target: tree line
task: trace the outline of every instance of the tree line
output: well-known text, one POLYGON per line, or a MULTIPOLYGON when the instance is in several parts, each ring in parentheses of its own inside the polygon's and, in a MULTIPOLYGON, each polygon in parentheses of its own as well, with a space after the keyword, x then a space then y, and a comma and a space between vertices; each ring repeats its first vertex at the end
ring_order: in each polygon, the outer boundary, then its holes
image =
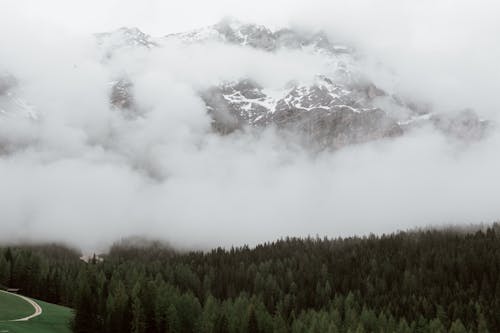
POLYGON ((76 313, 71 325, 74 332, 242 332, 350 332, 500 332, 500 224, 495 224, 486 228, 466 232, 458 230, 425 230, 393 233, 389 235, 330 239, 324 238, 287 238, 250 248, 246 246, 227 249, 219 248, 206 252, 199 251, 181 252, 158 243, 132 244, 125 242, 115 244, 106 255, 83 262, 78 251, 57 245, 0 247, 0 285, 22 289, 24 294, 47 301, 72 307, 76 313))

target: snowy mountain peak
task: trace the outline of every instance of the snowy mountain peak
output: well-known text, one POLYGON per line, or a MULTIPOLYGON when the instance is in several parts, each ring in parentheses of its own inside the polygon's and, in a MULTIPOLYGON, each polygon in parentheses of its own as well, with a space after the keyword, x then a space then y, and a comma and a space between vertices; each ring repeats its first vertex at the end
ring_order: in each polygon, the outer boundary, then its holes
MULTIPOLYGON (((479 121, 473 114, 463 120, 450 119, 434 114, 430 109, 417 106, 405 101, 405 97, 392 95, 377 87, 363 72, 357 54, 351 48, 332 42, 328 35, 321 31, 312 33, 291 29, 272 30, 262 25, 244 23, 231 19, 225 19, 211 26, 186 32, 168 35, 159 41, 158 46, 162 47, 162 41, 173 40, 189 44, 202 44, 206 42, 219 42, 273 52, 282 49, 291 49, 301 52, 321 54, 328 64, 325 73, 317 73, 312 80, 305 82, 292 80, 282 87, 264 87, 258 82, 249 77, 220 82, 208 89, 199 92, 212 119, 212 127, 217 133, 226 134, 238 130, 271 126, 300 133, 322 148, 336 147, 388 137, 399 136, 417 126, 431 125, 448 134, 463 139, 476 139, 481 137, 487 124, 479 121)), ((121 80, 114 84, 111 93, 111 104, 116 108, 122 110, 127 117, 141 114, 140 108, 134 101, 131 82, 121 80)), ((119 33, 148 40, 139 30, 124 30, 119 33)))
POLYGON ((99 46, 107 52, 107 56, 111 57, 113 53, 118 50, 125 49, 145 48, 148 49, 159 45, 153 40, 153 38, 136 27, 129 28, 127 27, 122 27, 114 31, 95 34, 99 46))
POLYGON ((214 29, 222 35, 225 41, 244 46, 248 45, 257 48, 267 50, 273 50, 275 47, 275 41, 272 31, 264 26, 253 24, 247 24, 231 19, 225 19, 213 26, 214 29))
POLYGON ((265 26, 256 24, 246 23, 230 18, 226 18, 216 24, 202 28, 180 33, 170 34, 164 37, 167 40, 179 40, 185 43, 193 43, 217 41, 242 46, 247 46, 268 51, 273 51, 284 48, 293 49, 311 48, 317 51, 331 53, 347 53, 352 52, 351 48, 345 45, 332 42, 324 32, 306 32, 288 28, 272 30, 265 26))

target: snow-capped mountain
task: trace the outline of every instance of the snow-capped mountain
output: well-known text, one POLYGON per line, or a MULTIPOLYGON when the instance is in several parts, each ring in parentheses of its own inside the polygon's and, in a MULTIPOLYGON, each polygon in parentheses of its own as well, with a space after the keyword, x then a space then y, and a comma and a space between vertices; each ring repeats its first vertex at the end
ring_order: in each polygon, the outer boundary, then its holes
MULTIPOLYGON (((304 33, 289 29, 272 30, 260 25, 247 24, 227 19, 215 25, 182 33, 171 34, 155 40, 134 29, 121 41, 126 45, 136 45, 161 48, 163 43, 174 40, 186 44, 217 42, 259 49, 266 52, 275 52, 284 48, 328 56, 330 67, 329 73, 318 73, 313 81, 305 83, 292 81, 280 90, 270 90, 249 78, 243 77, 239 80, 223 82, 199 93, 213 119, 213 130, 225 134, 251 127, 263 127, 270 126, 301 133, 311 142, 323 148, 331 148, 388 137, 399 136, 417 126, 431 125, 449 135, 462 139, 478 139, 483 136, 488 122, 480 120, 473 111, 460 112, 456 117, 435 114, 428 105, 420 105, 407 101, 404 97, 390 95, 371 82, 360 69, 357 52, 351 47, 333 42, 324 32, 304 33)), ((124 78, 115 82, 111 94, 111 101, 114 106, 127 111, 128 116, 135 107, 132 91, 133 83, 124 78)))
POLYGON ((145 48, 147 49, 158 46, 151 36, 147 35, 137 28, 132 28, 122 27, 114 31, 95 34, 97 42, 100 47, 105 53, 105 58, 111 58, 115 52, 139 48, 145 48))
POLYGON ((312 85, 292 84, 281 92, 281 96, 277 97, 275 93, 271 95, 267 94, 266 90, 250 80, 242 80, 238 82, 225 83, 204 93, 203 98, 214 120, 214 128, 221 133, 226 133, 249 126, 260 127, 272 125, 282 129, 297 131, 306 135, 310 142, 317 143, 322 147, 337 147, 352 143, 357 143, 385 137, 394 136, 402 134, 402 130, 396 121, 387 116, 385 112, 373 105, 372 99, 384 93, 372 85, 353 87, 336 84, 326 76, 318 76, 312 85))
MULTIPOLYGON (((430 125, 451 136, 464 140, 477 140, 484 136, 489 123, 481 119, 470 109, 451 116, 435 113, 430 106, 413 103, 403 97, 390 94, 376 86, 362 71, 359 62, 360 55, 352 47, 331 41, 324 32, 307 33, 288 29, 272 30, 260 25, 248 24, 226 19, 215 25, 191 31, 167 35, 156 39, 135 28, 121 28, 116 31, 96 34, 97 45, 104 54, 103 63, 107 65, 113 62, 115 54, 132 50, 147 52, 152 49, 164 47, 173 41, 189 45, 203 43, 224 43, 271 53, 286 49, 311 54, 319 54, 328 60, 328 70, 324 73, 316 73, 314 79, 308 82, 292 81, 279 89, 266 87, 246 76, 232 81, 223 81, 198 93, 212 119, 212 127, 214 131, 223 135, 239 130, 272 126, 280 130, 302 134, 307 142, 321 148, 334 148, 389 137, 400 136, 416 127, 430 125)), ((36 121, 37 115, 36 109, 24 100, 19 92, 17 81, 10 75, 0 75, 0 116, 9 114, 24 115, 36 121)), ((121 112, 126 119, 133 119, 143 116, 144 112, 136 101, 133 93, 134 81, 124 75, 110 82, 110 105, 121 112)))
POLYGON ((319 52, 338 53, 348 53, 353 51, 345 45, 333 43, 330 41, 325 33, 321 32, 310 33, 300 32, 290 29, 281 29, 273 30, 261 25, 243 23, 233 19, 225 19, 214 25, 198 29, 191 31, 166 35, 163 39, 167 40, 171 39, 180 40, 186 43, 190 43, 211 42, 216 41, 252 47, 268 51, 274 51, 281 48, 298 49, 310 48, 319 52))

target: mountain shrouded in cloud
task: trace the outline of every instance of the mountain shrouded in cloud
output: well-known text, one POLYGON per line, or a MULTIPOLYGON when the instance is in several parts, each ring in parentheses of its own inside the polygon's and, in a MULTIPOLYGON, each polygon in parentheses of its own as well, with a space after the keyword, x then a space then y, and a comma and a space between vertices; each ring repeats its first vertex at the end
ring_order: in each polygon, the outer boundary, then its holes
MULTIPOLYGON (((88 249, 106 245, 118 238, 136 235, 161 238, 183 246, 207 246, 255 243, 288 235, 326 234, 331 236, 385 231, 439 223, 490 222, 500 218, 498 178, 500 140, 493 103, 480 99, 493 82, 486 81, 484 90, 472 86, 465 93, 477 96, 478 103, 458 105, 444 89, 441 104, 431 92, 426 99, 426 82, 421 78, 405 86, 409 71, 402 71, 402 88, 391 84, 400 73, 389 70, 391 63, 374 66, 374 56, 355 38, 338 40, 328 25, 323 30, 296 27, 274 28, 227 19, 205 28, 153 37, 136 28, 122 28, 108 32, 84 35, 49 31, 20 30, 16 36, 1 32, 0 79, 0 216, 3 240, 23 239, 68 241, 88 249)), ((428 85, 444 80, 442 71, 428 85)))

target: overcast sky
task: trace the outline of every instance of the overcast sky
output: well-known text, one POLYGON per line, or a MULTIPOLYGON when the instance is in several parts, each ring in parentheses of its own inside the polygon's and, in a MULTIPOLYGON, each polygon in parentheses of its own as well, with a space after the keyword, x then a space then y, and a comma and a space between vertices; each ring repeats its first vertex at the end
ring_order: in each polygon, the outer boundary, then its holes
POLYGON ((123 26, 136 26, 153 35, 161 35, 211 24, 216 22, 225 16, 235 16, 242 19, 256 21, 263 23, 285 24, 297 14, 298 9, 297 2, 280 0, 272 1, 246 1, 224 0, 205 1, 195 0, 172 1, 154 0, 141 1, 135 0, 107 0, 103 1, 95 0, 84 1, 68 0, 50 0, 46 1, 28 0, 1 0, 7 2, 10 9, 22 17, 58 25, 63 28, 81 32, 95 32, 108 30, 123 26))
POLYGON ((498 0, 346 0, 246 1, 224 0, 140 1, 0 0, 0 69, 19 77, 22 86, 18 93, 40 110, 42 117, 36 123, 25 117, 0 117, 0 141, 14 147, 11 153, 0 156, 0 240, 22 239, 67 241, 87 249, 105 246, 119 238, 139 234, 167 239, 181 246, 205 246, 254 244, 284 236, 326 235, 331 236, 383 232, 433 224, 491 222, 500 219, 500 174, 500 133, 496 126, 483 141, 465 145, 452 141, 429 129, 417 131, 403 138, 350 147, 333 153, 327 152, 314 156, 268 130, 258 136, 236 134, 225 138, 210 133, 210 120, 197 91, 219 80, 250 76, 269 86, 313 76, 323 69, 317 57, 290 52, 267 53, 224 45, 161 49, 144 54, 126 53, 111 64, 102 62, 91 34, 130 25, 157 36, 212 24, 227 16, 276 27, 291 25, 300 29, 324 29, 333 39, 353 44, 366 59, 366 73, 379 87, 432 103, 441 112, 452 113, 470 106, 483 118, 498 121, 500 80, 499 4, 498 0), (109 82, 125 70, 134 83, 136 101, 150 111, 142 118, 133 122, 119 116, 109 105, 109 82))
MULTIPOLYGON (((241 19, 277 26, 298 22, 323 25, 327 22, 334 26, 338 22, 345 26, 343 30, 349 30, 356 26, 359 31, 374 30, 391 35, 404 33, 407 38, 428 38, 427 33, 454 35, 454 30, 475 32, 479 29, 483 29, 482 33, 488 35, 492 29, 498 28, 496 13, 499 6, 496 0, 419 0, 384 0, 380 1, 354 0, 312 0, 308 1, 296 0, 214 0, 210 1, 196 0, 171 1, 157 0, 89 0, 85 1, 69 0, 2 0, 2 11, 9 12, 25 19, 55 24, 63 28, 76 31, 93 32, 107 30, 122 26, 138 26, 150 34, 159 35, 211 24, 225 16, 233 16, 241 19), (394 29, 387 29, 387 25, 392 25, 394 29)), ((468 34, 462 36, 467 39, 468 34)))

